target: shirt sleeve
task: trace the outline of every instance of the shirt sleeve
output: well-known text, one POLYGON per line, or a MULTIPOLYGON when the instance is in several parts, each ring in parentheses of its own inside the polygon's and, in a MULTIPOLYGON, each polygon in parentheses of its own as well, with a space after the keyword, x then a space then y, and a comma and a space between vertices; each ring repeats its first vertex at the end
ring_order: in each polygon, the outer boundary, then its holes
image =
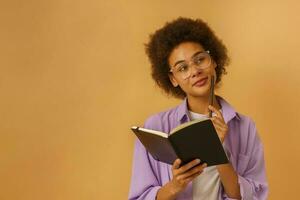
MULTIPOLYGON (((252 140, 247 142, 247 153, 240 153, 238 156, 238 166, 236 170, 238 177, 238 183, 239 183, 242 200, 263 200, 267 199, 268 191, 268 187, 266 175, 265 166, 263 146, 259 138, 256 127, 253 121, 250 124, 249 131, 251 131, 249 135, 248 140, 252 140)), ((233 198, 229 198, 223 190, 223 199, 228 200, 234 200, 233 198)))
MULTIPOLYGON (((157 192, 161 187, 159 183, 158 179, 152 165, 153 159, 149 153, 146 150, 142 143, 141 143, 137 138, 135 142, 134 152, 131 182, 128 200, 155 200, 157 192)), ((156 121, 152 119, 147 120, 144 126, 146 128, 151 128, 151 125, 156 121)))

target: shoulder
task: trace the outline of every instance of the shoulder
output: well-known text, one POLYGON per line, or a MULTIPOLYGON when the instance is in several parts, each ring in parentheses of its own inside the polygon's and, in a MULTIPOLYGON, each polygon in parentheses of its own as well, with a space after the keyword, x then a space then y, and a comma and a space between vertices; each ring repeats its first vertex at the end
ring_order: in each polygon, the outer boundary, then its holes
POLYGON ((246 129, 246 127, 251 128, 255 127, 255 123, 252 117, 246 115, 239 112, 236 112, 236 114, 239 120, 238 120, 241 126, 245 127, 246 129))
POLYGON ((147 128, 155 130, 164 131, 168 131, 165 129, 168 129, 170 124, 174 124, 173 123, 177 118, 177 111, 179 106, 177 106, 161 111, 151 115, 145 120, 144 127, 147 128))
POLYGON ((260 146, 262 145, 258 132, 256 124, 252 117, 245 115, 241 113, 237 113, 237 115, 239 119, 235 121, 239 122, 238 123, 239 131, 241 141, 243 144, 243 146, 249 147, 260 146))

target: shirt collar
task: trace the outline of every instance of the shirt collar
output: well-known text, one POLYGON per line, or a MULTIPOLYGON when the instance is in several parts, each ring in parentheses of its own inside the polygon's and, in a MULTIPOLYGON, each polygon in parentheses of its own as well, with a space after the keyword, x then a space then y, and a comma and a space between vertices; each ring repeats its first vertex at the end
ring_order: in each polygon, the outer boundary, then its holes
MULTIPOLYGON (((222 113, 226 124, 231 120, 236 117, 239 121, 240 119, 240 118, 238 114, 235 110, 226 100, 221 97, 217 95, 216 96, 216 97, 221 106, 222 113)), ((186 122, 191 120, 189 114, 187 103, 187 98, 185 98, 182 103, 178 106, 177 111, 178 121, 182 123, 186 122)))

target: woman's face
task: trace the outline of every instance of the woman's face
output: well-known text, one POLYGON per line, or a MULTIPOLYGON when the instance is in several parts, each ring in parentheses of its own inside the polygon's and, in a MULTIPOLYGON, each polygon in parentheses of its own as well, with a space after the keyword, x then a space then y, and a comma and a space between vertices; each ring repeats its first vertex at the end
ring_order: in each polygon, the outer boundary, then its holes
POLYGON ((195 65, 197 65, 197 60, 201 60, 201 54, 205 54, 205 50, 199 43, 191 42, 185 42, 180 44, 172 50, 168 60, 169 65, 172 72, 168 75, 174 87, 180 86, 182 90, 186 93, 187 96, 201 97, 208 96, 210 89, 210 83, 211 77, 213 74, 216 78, 216 71, 215 73, 216 64, 211 57, 211 62, 207 64, 205 68, 197 69, 195 65), (183 65, 188 71, 186 72, 178 71, 179 69, 183 69, 183 65), (200 59, 198 58, 200 53, 200 59), (188 74, 189 76, 185 75, 188 74))

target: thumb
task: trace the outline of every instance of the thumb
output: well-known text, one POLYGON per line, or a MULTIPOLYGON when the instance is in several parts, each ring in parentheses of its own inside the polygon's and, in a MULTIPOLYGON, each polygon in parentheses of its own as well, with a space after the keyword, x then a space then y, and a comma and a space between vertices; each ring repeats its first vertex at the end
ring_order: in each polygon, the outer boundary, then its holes
POLYGON ((181 163, 181 160, 180 159, 176 159, 173 164, 172 168, 174 169, 178 169, 181 163))

